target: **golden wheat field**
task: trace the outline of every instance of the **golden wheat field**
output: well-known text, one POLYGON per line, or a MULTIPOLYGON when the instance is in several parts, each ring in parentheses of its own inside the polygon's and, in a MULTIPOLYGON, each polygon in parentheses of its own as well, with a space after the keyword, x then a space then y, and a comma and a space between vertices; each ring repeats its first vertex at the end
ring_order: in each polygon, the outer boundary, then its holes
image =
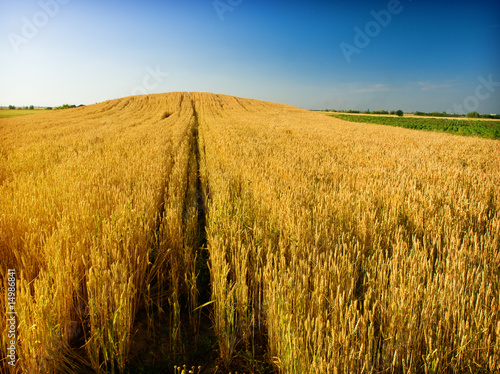
POLYGON ((7 292, 15 269, 15 366, 10 366, 10 319, 1 318, 0 363, 2 373, 118 373, 123 372, 268 373, 500 373, 500 141, 349 122, 281 104, 206 93, 171 93, 123 98, 80 108, 0 120, 0 308, 2 316, 12 304, 7 292))

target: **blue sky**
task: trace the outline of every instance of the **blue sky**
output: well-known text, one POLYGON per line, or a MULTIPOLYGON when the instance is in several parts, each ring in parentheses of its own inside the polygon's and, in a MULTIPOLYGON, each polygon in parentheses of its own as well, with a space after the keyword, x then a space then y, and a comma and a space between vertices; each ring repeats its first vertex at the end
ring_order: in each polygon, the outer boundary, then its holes
POLYGON ((500 1, 478 1, 473 2, 410 0, 371 1, 219 0, 110 1, 80 0, 1 0, 0 5, 0 105, 34 105, 89 104, 134 94, 180 91, 204 91, 285 103, 309 109, 395 109, 429 111, 500 113, 500 1))

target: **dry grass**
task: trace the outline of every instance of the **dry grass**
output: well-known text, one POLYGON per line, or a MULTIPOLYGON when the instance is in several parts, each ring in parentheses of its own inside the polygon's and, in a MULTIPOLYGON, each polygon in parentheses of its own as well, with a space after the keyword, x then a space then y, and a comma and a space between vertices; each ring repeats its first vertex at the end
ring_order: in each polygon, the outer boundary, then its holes
MULTIPOLYGON (((221 365, 229 369, 244 359, 249 372, 263 370, 262 359, 282 373, 392 372, 399 373, 492 372, 500 371, 500 143, 496 141, 347 122, 287 106, 220 95, 176 93, 119 99, 89 107, 0 121, 0 279, 3 295, 8 267, 18 269, 19 367, 26 372, 80 372, 86 368, 98 372, 119 372, 128 364, 138 309, 145 308, 152 321, 160 314, 168 315, 169 355, 174 358, 190 349, 183 337, 199 332, 200 316, 199 299, 199 248, 206 219, 214 332, 217 338, 221 365)), ((0 360, 5 353, 5 340, 1 341, 0 360)), ((0 309, 5 310, 5 298, 0 298, 0 309)), ((5 331, 5 320, 0 320, 0 330, 5 331)))

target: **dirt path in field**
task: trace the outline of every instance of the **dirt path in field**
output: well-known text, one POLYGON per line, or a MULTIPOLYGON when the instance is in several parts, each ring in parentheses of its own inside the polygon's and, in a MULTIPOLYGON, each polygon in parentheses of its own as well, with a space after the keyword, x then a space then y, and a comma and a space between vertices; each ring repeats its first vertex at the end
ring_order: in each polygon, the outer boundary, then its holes
MULTIPOLYGON (((196 236, 191 243, 196 259, 196 270, 197 274, 196 285, 198 296, 197 304, 201 306, 197 312, 198 325, 197 329, 193 330, 193 319, 189 311, 188 299, 181 298, 180 313, 182 332, 182 349, 176 354, 172 354, 170 343, 172 328, 172 323, 168 312, 163 315, 151 316, 156 319, 152 327, 148 322, 152 312, 145 309, 140 310, 137 316, 132 347, 132 359, 129 366, 129 372, 138 372, 157 373, 172 372, 174 365, 178 367, 186 364, 188 369, 201 366, 201 372, 196 369, 195 373, 215 373, 218 360, 217 342, 212 326, 212 306, 209 302, 211 298, 211 292, 209 262, 209 255, 207 247, 207 201, 209 194, 208 182, 202 179, 202 164, 204 157, 204 150, 200 147, 199 116, 194 98, 187 93, 183 100, 191 100, 193 121, 191 129, 192 135, 190 151, 190 167, 191 173, 195 172, 195 178, 188 175, 183 215, 187 215, 187 207, 194 207, 196 211, 196 236)), ((164 205, 159 208, 160 217, 163 217, 164 205)), ((164 304, 162 307, 166 312, 170 306, 164 304)), ((161 218, 158 224, 158 231, 164 218, 161 218)))
POLYGON ((194 101, 192 101, 194 117, 194 151, 196 163, 197 176, 196 181, 196 188, 197 208, 198 222, 199 238, 198 253, 200 272, 200 282, 199 286, 200 296, 200 303, 203 304, 210 300, 210 275, 208 265, 209 257, 207 247, 207 233, 206 229, 207 221, 207 205, 206 196, 209 196, 209 191, 208 182, 206 182, 204 187, 201 176, 201 153, 205 150, 200 150, 199 133, 199 118, 194 101))

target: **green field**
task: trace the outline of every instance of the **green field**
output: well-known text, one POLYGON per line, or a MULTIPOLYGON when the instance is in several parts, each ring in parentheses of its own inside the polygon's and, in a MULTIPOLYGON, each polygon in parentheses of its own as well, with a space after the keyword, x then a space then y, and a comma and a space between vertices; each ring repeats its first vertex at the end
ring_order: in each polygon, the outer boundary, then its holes
POLYGON ((421 130, 443 132, 466 136, 477 136, 492 139, 500 139, 500 121, 490 120, 453 119, 435 118, 392 117, 380 116, 359 115, 339 114, 331 114, 330 116, 348 121, 393 126, 402 127, 421 130))
POLYGON ((33 110, 25 109, 0 109, 0 118, 9 118, 28 115, 36 114, 45 112, 48 110, 44 109, 31 109, 33 110))

